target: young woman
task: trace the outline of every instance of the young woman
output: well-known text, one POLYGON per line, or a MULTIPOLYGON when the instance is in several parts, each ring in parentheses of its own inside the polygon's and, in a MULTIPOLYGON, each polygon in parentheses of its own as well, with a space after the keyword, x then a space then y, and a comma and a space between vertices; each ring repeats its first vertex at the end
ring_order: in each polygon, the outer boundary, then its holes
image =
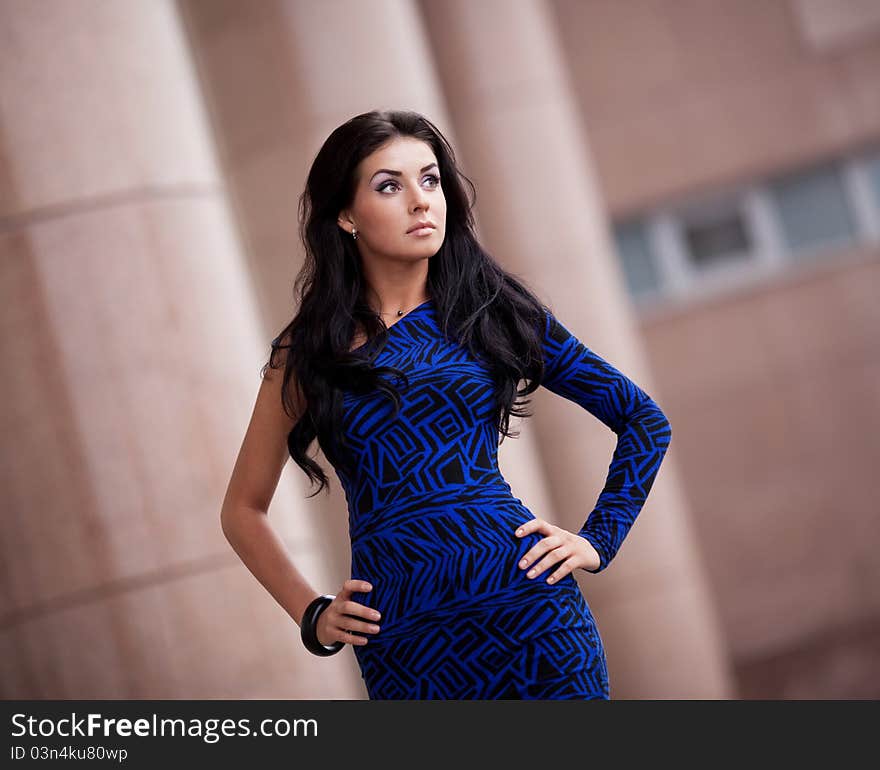
POLYGON ((451 147, 430 120, 413 112, 371 112, 354 117, 331 133, 314 160, 300 204, 300 232, 307 260, 294 285, 300 303, 295 317, 273 341, 254 410, 224 501, 222 521, 227 538, 250 570, 299 624, 304 645, 316 655, 329 655, 351 643, 371 699, 566 699, 611 698, 605 654, 597 625, 572 573, 579 568, 596 574, 608 566, 644 504, 671 439, 671 428, 661 409, 642 389, 576 339, 524 284, 498 265, 475 238, 472 210, 451 147), (498 437, 516 437, 508 430, 510 416, 529 417, 518 400, 541 386, 580 405, 619 436, 604 488, 581 530, 572 533, 534 515, 511 491, 497 464, 498 437), (318 593, 295 568, 265 516, 288 455, 320 489, 329 489, 324 471, 307 453, 315 438, 339 478, 348 502, 352 576, 334 593, 318 593))

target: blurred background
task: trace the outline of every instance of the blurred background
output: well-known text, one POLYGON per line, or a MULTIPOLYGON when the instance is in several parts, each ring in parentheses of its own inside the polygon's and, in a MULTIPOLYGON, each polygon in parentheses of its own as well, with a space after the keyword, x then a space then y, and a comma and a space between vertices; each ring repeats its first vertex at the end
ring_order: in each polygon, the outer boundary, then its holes
MULTIPOLYGON (((382 108, 418 110, 439 125, 476 188, 479 238, 500 263, 530 284, 577 337, 648 390, 670 418, 674 439, 642 514, 607 572, 577 576, 605 640, 613 698, 877 698, 880 694, 880 532, 877 472, 880 450, 880 2, 876 0, 65 0, 0 0, 0 408, 2 412, 2 542, 0 554, 0 692, 4 698, 366 698, 352 650, 321 660, 304 651, 296 624, 249 573, 220 532, 219 511, 272 339, 295 312, 291 285, 303 258, 297 235, 297 201, 312 159, 329 131, 357 113, 382 108)), ((535 513, 577 530, 602 488, 616 437, 581 408, 541 389, 518 439, 503 442, 499 455, 507 479, 535 513)), ((318 593, 335 593, 350 574, 345 502, 335 474, 331 494, 310 498, 304 474, 290 461, 269 511, 271 520, 318 593)))

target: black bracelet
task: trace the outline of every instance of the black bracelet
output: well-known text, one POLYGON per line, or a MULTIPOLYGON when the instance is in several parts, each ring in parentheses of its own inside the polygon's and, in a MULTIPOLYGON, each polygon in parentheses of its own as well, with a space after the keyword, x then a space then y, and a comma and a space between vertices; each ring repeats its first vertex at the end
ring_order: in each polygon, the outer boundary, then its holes
POLYGON ((322 644, 317 638, 316 629, 318 616, 336 597, 328 594, 317 597, 307 606, 301 621, 301 636, 304 646, 312 653, 319 656, 329 656, 335 654, 345 646, 345 642, 337 641, 328 647, 322 644))

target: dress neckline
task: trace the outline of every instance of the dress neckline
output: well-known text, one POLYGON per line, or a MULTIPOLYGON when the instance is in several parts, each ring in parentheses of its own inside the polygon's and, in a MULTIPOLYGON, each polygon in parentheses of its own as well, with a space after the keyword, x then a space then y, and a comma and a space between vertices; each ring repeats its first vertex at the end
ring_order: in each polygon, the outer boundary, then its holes
MULTIPOLYGON (((413 308, 393 323, 386 326, 386 335, 390 334, 392 330, 408 318, 433 302, 431 297, 413 308)), ((380 334, 350 350, 348 354, 353 354, 358 352, 365 348, 381 336, 380 334)))

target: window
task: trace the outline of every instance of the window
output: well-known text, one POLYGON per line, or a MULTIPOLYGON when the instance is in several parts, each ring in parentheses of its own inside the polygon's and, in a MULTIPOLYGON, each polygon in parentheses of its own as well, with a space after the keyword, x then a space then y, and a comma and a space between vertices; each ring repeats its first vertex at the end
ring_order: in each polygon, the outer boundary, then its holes
POLYGON ((870 187, 873 194, 875 208, 880 212, 880 154, 872 158, 868 158, 865 162, 865 167, 870 183, 870 187))
POLYGON ((616 247, 621 260, 630 294, 635 297, 653 293, 659 289, 661 281, 653 253, 643 223, 638 221, 621 224, 615 228, 616 247))
POLYGON ((716 263, 729 261, 733 259, 747 259, 753 247, 751 237, 741 212, 734 207, 725 211, 719 212, 714 215, 706 215, 697 218, 685 216, 682 223, 682 234, 689 262, 699 269, 705 269, 716 263))
POLYGON ((857 244, 880 241, 880 152, 875 145, 868 153, 822 163, 774 178, 724 186, 683 200, 677 200, 614 224, 614 236, 628 291, 635 304, 646 310, 673 301, 692 297, 715 296, 737 286, 747 286, 812 258, 831 259, 842 253, 861 254, 863 250, 849 248, 857 244))
POLYGON ((840 170, 834 165, 825 165, 773 181, 771 190, 787 245, 791 252, 811 252, 827 245, 836 245, 854 238, 856 234, 856 226, 849 207, 840 170))

